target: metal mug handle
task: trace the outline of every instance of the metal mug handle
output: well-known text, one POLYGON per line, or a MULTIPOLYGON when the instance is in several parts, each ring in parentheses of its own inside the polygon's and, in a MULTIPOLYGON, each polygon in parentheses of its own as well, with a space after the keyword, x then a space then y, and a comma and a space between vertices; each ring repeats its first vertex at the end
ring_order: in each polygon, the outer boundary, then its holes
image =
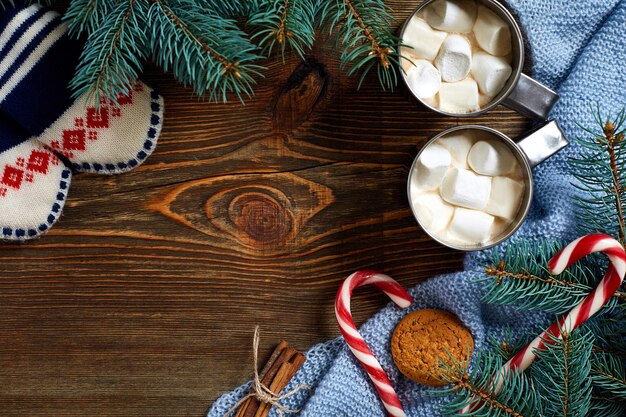
POLYGON ((516 85, 513 90, 501 103, 509 108, 514 110, 523 115, 535 119, 546 120, 550 111, 560 96, 554 91, 535 80, 522 73, 516 85))
POLYGON ((561 128, 555 120, 551 120, 533 131, 527 134, 521 139, 517 141, 518 146, 520 147, 528 159, 531 168, 533 168, 562 149, 569 144, 569 142, 561 128))

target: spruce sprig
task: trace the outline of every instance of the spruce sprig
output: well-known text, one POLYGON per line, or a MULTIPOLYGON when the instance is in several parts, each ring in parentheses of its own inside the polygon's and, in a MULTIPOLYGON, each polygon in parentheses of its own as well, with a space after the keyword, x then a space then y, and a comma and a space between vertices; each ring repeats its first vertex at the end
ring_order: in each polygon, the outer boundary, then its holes
POLYGON ((599 395, 592 395, 592 400, 590 406, 589 416, 596 417, 623 417, 626 413, 626 401, 615 401, 615 399, 610 398, 599 395))
MULTIPOLYGON (((496 250, 492 251, 489 256, 490 260, 484 269, 485 276, 477 280, 484 284, 486 290, 482 301, 492 304, 514 305, 521 310, 543 311, 555 314, 564 314, 591 292, 596 283, 602 276, 603 264, 599 258, 588 258, 575 264, 557 276, 550 274, 547 268, 548 260, 564 246, 560 243, 542 240, 535 244, 520 240, 510 243, 502 253, 496 250)), ((620 297, 619 292, 614 298, 620 297)))
MULTIPOLYGON (((146 49, 147 3, 143 0, 122 0, 117 3, 107 14, 103 22, 99 25, 92 23, 95 28, 86 41, 75 76, 69 86, 74 90, 73 94, 76 98, 85 94, 87 99, 96 103, 100 103, 101 98, 108 98, 115 102, 119 94, 127 94, 135 82, 142 67, 142 63, 147 56, 146 49)), ((74 26, 74 31, 80 31, 81 24, 74 26)), ((85 22, 82 27, 89 26, 85 22)))
POLYGON ((209 10, 201 8, 192 0, 154 0, 149 12, 148 18, 152 25, 148 36, 153 58, 166 71, 171 69, 177 80, 185 85, 190 85, 198 95, 207 95, 211 101, 227 101, 227 94, 232 92, 241 100, 252 95, 255 76, 260 76, 261 66, 253 63, 261 57, 257 53, 258 48, 250 42, 246 34, 238 29, 235 20, 218 16, 209 10))
POLYGON ((585 196, 576 196, 578 224, 581 233, 602 232, 618 238, 623 245, 626 241, 626 172, 624 168, 626 161, 626 149, 625 132, 626 112, 622 111, 612 118, 603 116, 598 109, 594 115, 597 126, 594 130, 580 126, 589 136, 576 140, 584 150, 583 156, 569 159, 572 173, 577 181, 574 186, 583 191, 585 196))
POLYGON ((442 409, 443 414, 449 416, 470 415, 475 416, 506 417, 539 417, 544 415, 540 398, 531 379, 525 373, 509 372, 503 381, 502 387, 498 393, 494 393, 494 387, 491 381, 500 370, 504 362, 499 354, 488 351, 475 353, 474 364, 471 371, 467 365, 469 358, 465 363, 460 363, 452 358, 440 361, 440 377, 451 385, 441 390, 433 390, 431 395, 440 396, 452 396, 451 401, 444 405, 442 409), (464 414, 458 412, 468 406, 472 407, 469 412, 464 414))
POLYGON ((391 89, 397 84, 398 58, 396 47, 398 40, 394 35, 391 29, 391 25, 394 20, 390 14, 390 10, 382 0, 328 0, 323 2, 320 17, 321 26, 327 30, 329 34, 334 35, 337 46, 341 51, 340 62, 342 68, 346 68, 349 76, 361 72, 359 87, 366 76, 375 66, 381 86, 385 89, 391 89))
POLYGON ((613 401, 626 402, 626 360, 619 356, 612 354, 601 352, 603 353, 594 353, 591 362, 591 377, 595 389, 602 393, 603 397, 611 398, 613 401))
POLYGON ((536 386, 545 408, 546 416, 584 417, 588 414, 591 404, 591 391, 592 380, 590 376, 592 348, 594 340, 592 333, 585 329, 579 328, 570 333, 563 332, 561 339, 549 334, 544 342, 546 348, 536 351, 537 361, 531 365, 529 371, 533 380, 542 382, 536 386))
POLYGON ((264 3, 264 7, 259 8, 250 18, 249 24, 257 28, 254 38, 258 40, 266 55, 271 55, 274 49, 278 47, 284 62, 285 51, 288 46, 304 59, 305 51, 312 48, 315 38, 315 29, 314 24, 316 14, 319 8, 320 0, 272 0, 264 3))
POLYGON ((73 0, 70 4, 63 17, 64 21, 68 23, 69 34, 74 37, 78 37, 86 33, 94 33, 105 21, 109 13, 113 11, 115 3, 105 0, 73 0))

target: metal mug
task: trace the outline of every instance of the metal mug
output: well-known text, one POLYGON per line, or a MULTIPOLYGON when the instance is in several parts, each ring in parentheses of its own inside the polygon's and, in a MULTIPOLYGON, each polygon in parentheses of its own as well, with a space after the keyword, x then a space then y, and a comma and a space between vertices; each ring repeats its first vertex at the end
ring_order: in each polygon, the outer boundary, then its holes
POLYGON ((516 141, 499 131, 485 126, 477 125, 462 125, 445 130, 428 141, 415 158, 409 172, 407 186, 407 193, 412 212, 420 227, 432 238, 438 242, 451 248, 464 251, 476 251, 490 248, 506 240, 520 227, 527 215, 532 202, 533 190, 533 177, 531 169, 559 151, 569 144, 563 132, 556 121, 552 120, 540 127, 524 135, 516 141), (411 180, 416 170, 416 164, 426 148, 438 140, 452 133, 467 130, 476 130, 488 133, 491 140, 497 140, 504 144, 510 149, 517 160, 522 172, 522 181, 525 186, 521 204, 515 217, 502 234, 478 245, 469 245, 461 246, 444 241, 426 229, 418 217, 411 193, 411 180))
MULTIPOLYGON (((431 110, 444 115, 456 117, 471 117, 481 115, 491 110, 500 104, 512 109, 525 116, 535 119, 546 120, 551 109, 559 98, 558 94, 537 81, 522 73, 524 62, 524 42, 520 27, 512 15, 505 7, 495 0, 474 0, 479 4, 487 7, 508 24, 511 30, 512 50, 512 73, 507 82, 498 95, 488 104, 476 111, 469 113, 451 113, 439 110, 413 94, 418 101, 431 110)), ((408 23, 414 16, 436 0, 427 0, 417 8, 405 22, 400 31, 400 39, 402 39, 408 23)), ((402 78, 411 92, 405 71, 401 71, 402 78)))

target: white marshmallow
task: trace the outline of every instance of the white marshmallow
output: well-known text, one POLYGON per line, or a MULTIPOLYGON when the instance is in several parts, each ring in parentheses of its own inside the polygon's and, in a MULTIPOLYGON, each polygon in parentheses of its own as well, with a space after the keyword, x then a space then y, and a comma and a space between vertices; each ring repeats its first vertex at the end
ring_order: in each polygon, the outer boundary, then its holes
POLYGON ((494 222, 494 217, 481 211, 473 210, 458 207, 455 211, 448 229, 449 236, 471 244, 480 244, 486 241, 490 238, 491 233, 494 222))
POLYGON ((434 30, 423 20, 415 16, 409 22, 404 32, 402 41, 405 46, 410 48, 411 54, 418 58, 425 59, 432 61, 437 55, 439 50, 447 35, 445 32, 434 30))
POLYGON ((468 79, 454 83, 443 83, 439 91, 439 109, 446 112, 456 114, 470 113, 479 109, 479 96, 477 84, 474 80, 468 79))
POLYGON ((417 97, 423 99, 432 97, 437 94, 441 86, 441 76, 439 71, 428 61, 419 59, 413 62, 414 66, 410 68, 407 74, 407 80, 411 90, 417 97))
POLYGON ((454 164, 457 168, 464 169, 470 168, 467 162, 467 156, 471 148, 476 141, 466 133, 454 133, 454 134, 445 136, 438 141, 438 143, 447 148, 451 155, 454 164))
POLYGON ((423 193, 416 196, 412 196, 412 203, 418 218, 423 227, 431 233, 435 233, 444 229, 449 223, 454 211, 454 207, 443 201, 437 193, 433 192, 426 193, 423 193))
POLYGON ((502 56, 509 54, 512 48, 510 28, 507 23, 488 8, 484 6, 479 6, 478 11, 478 15, 473 29, 477 43, 483 49, 493 55, 502 56))
POLYGON ((484 52, 476 52, 473 57, 471 70, 473 78, 477 81, 480 92, 490 97, 495 97, 502 89, 512 73, 512 69, 508 62, 503 58, 494 56, 484 52))
POLYGON ((471 46, 467 39, 461 35, 451 34, 444 41, 435 61, 435 65, 441 74, 441 78, 447 82, 456 82, 465 79, 469 73, 472 63, 472 57, 471 46))
POLYGON ((488 213, 501 218, 509 220, 513 219, 519 210, 522 197, 524 193, 524 184, 507 177, 502 177, 498 176, 493 178, 492 183, 490 198, 485 210, 488 213))
POLYGON ((422 99, 422 102, 434 108, 439 108, 438 95, 435 95, 435 96, 427 98, 422 99))
POLYGON ((451 163, 451 156, 447 149, 437 144, 432 144, 423 150, 416 164, 414 175, 416 181, 419 188, 423 190, 429 190, 437 188, 440 184, 448 169, 451 163))
POLYGON ((496 218, 493 225, 491 233, 491 239, 496 240, 500 238, 509 231, 511 226, 511 222, 506 220, 496 218))
POLYGON ((440 193, 443 199, 449 203, 458 206, 480 210, 484 209, 489 201, 492 177, 477 175, 471 171, 457 168, 451 168, 446 174, 441 182, 440 193))
POLYGON ((412 49, 405 47, 401 46, 399 49, 399 54, 404 58, 400 58, 399 60, 402 68, 405 73, 408 73, 409 70, 414 67, 414 63, 418 58, 412 54, 412 49))
POLYGON ((479 105, 482 109, 483 108, 488 105, 493 101, 493 97, 490 97, 484 94, 479 94, 479 105))
POLYGON ((518 165, 515 157, 509 148, 505 145, 499 142, 491 140, 492 141, 480 141, 473 145, 468 155, 468 163, 473 170, 479 174, 493 176, 504 175, 510 172, 518 165))
POLYGON ((437 29, 449 32, 466 33, 471 31, 476 18, 476 5, 474 1, 468 0, 437 0, 427 7, 424 12, 424 16, 429 25, 437 29))

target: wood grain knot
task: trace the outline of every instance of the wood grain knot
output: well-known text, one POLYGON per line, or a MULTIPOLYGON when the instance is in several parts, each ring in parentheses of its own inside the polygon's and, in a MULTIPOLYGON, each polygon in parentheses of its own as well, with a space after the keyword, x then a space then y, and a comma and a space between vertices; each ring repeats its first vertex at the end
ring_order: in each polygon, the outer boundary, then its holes
POLYGON ((301 63, 289 77, 283 86, 278 90, 278 94, 274 101, 273 122, 274 131, 286 133, 290 132, 298 127, 308 119, 311 113, 324 94, 328 78, 323 65, 312 59, 308 59, 301 63))
MULTIPOLYGON (((167 194, 150 203, 150 207, 173 221, 205 235, 207 239, 217 245, 248 254, 267 256, 276 256, 285 253, 292 254, 294 246, 303 246, 310 237, 305 226, 319 213, 334 202, 333 190, 324 185, 301 177, 292 173, 259 173, 250 174, 226 175, 192 181, 177 185, 168 190, 167 194)), ((178 234, 188 236, 188 231, 180 230, 178 234)))
POLYGON ((283 242, 287 239, 293 226, 294 221, 293 214, 286 208, 269 195, 252 192, 248 192, 237 196, 231 201, 228 211, 230 219, 241 231, 260 244, 283 242))

